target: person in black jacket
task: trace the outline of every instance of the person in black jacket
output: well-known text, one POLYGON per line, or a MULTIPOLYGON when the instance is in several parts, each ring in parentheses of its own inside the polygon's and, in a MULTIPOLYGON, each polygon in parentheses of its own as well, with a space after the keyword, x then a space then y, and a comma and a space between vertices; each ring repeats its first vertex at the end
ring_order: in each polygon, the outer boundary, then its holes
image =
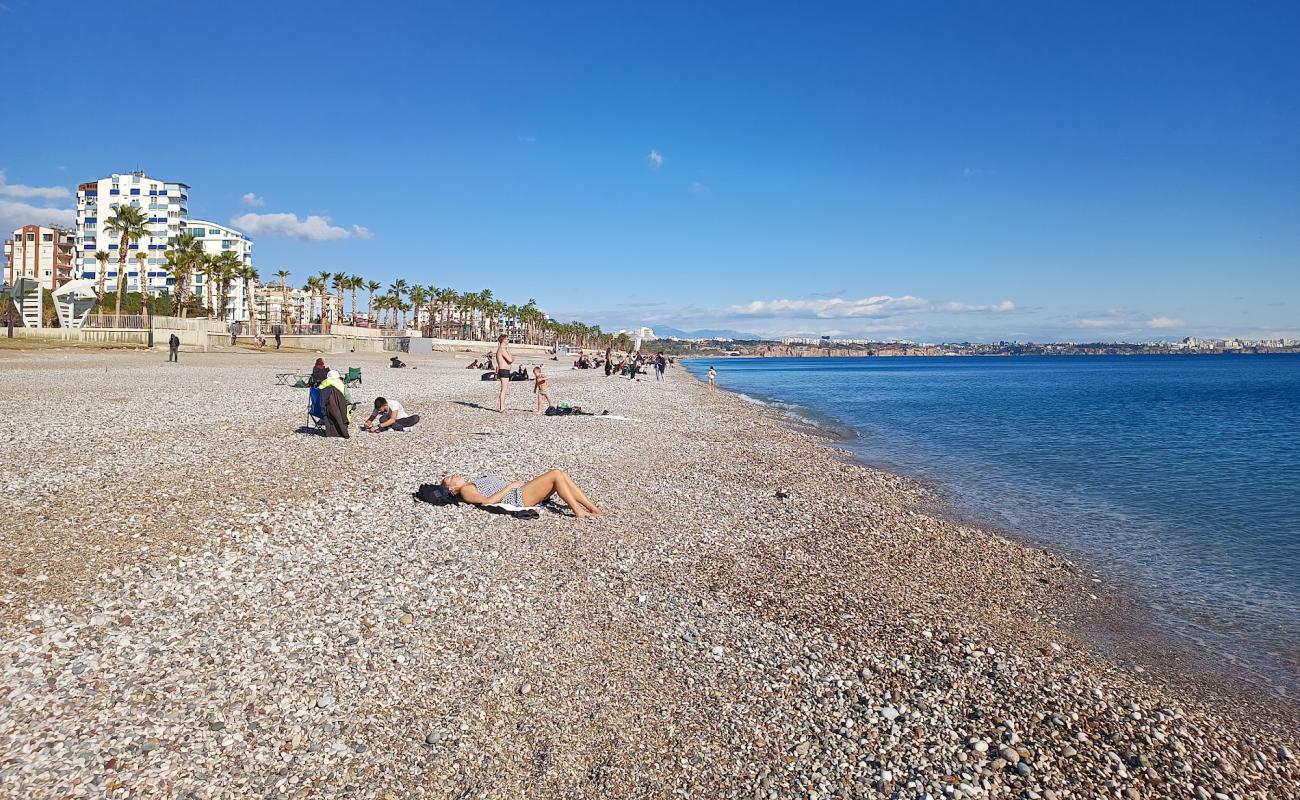
POLYGON ((169 345, 169 362, 178 362, 178 353, 180 344, 180 340, 176 333, 172 333, 169 338, 168 347, 169 345))
POLYGON ((325 364, 322 358, 317 358, 308 382, 308 387, 315 387, 325 380, 330 370, 325 364))

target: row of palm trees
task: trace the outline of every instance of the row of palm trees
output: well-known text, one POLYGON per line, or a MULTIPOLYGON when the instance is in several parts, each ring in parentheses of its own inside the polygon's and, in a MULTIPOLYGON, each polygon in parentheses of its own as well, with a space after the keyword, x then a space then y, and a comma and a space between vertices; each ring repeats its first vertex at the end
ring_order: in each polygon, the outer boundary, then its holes
MULTIPOLYGON (((182 318, 188 316, 190 296, 189 280, 193 274, 204 275, 204 307, 209 315, 222 317, 229 302, 231 285, 238 279, 243 282, 253 330, 256 329, 254 294, 259 276, 253 267, 245 263, 236 251, 225 251, 218 254, 207 254, 199 238, 190 233, 183 233, 172 241, 172 248, 165 252, 165 272, 173 281, 173 304, 182 318)), ((119 238, 115 316, 120 318, 123 298, 128 286, 127 257, 131 245, 150 235, 147 218, 140 208, 129 205, 119 205, 104 223, 103 231, 119 238)), ((135 288, 141 295, 144 313, 151 313, 150 304, 144 301, 148 284, 145 252, 136 252, 135 288)), ((110 253, 98 250, 94 255, 99 264, 97 293, 102 307, 106 295, 105 283, 110 253)))
MULTIPOLYGON (((384 292, 382 283, 351 274, 324 272, 308 277, 301 290, 306 294, 308 319, 320 319, 323 326, 347 322, 406 330, 408 312, 413 312, 412 321, 425 335, 456 339, 492 340, 503 332, 527 344, 566 344, 585 347, 615 344, 625 348, 627 336, 612 336, 578 321, 564 323, 548 317, 531 298, 523 306, 498 301, 490 289, 463 293, 442 286, 409 284, 404 278, 393 281, 384 292), (357 291, 368 291, 365 317, 358 316, 357 291), (351 292, 350 314, 344 316, 344 292, 351 292)), ((165 254, 165 271, 173 281, 173 304, 183 318, 189 314, 191 275, 203 274, 203 305, 209 316, 224 317, 235 280, 243 282, 252 332, 257 330, 255 291, 260 276, 232 250, 210 255, 196 236, 186 232, 174 239, 165 254)), ((147 217, 139 207, 121 204, 104 223, 103 231, 119 237, 116 308, 114 313, 119 318, 127 282, 127 261, 130 245, 150 235, 147 217)), ((143 299, 147 297, 146 253, 137 252, 136 286, 143 299)), ((106 268, 111 254, 99 250, 98 296, 104 304, 106 268)), ((282 310, 289 309, 289 270, 277 271, 282 296, 282 310)), ((142 302, 146 314, 151 313, 149 302, 142 302)))
MULTIPOLYGON (((496 300, 491 290, 461 293, 451 288, 407 283, 406 279, 397 279, 385 289, 380 282, 353 275, 325 271, 307 278, 301 290, 306 296, 306 314, 309 319, 319 319, 323 326, 348 323, 405 330, 411 312, 410 322, 426 336, 455 339, 491 340, 504 332, 527 344, 569 344, 586 347, 613 342, 615 338, 603 333, 599 326, 589 326, 577 321, 565 323, 549 318, 532 298, 522 306, 496 300), (357 293, 363 289, 368 293, 364 315, 358 314, 357 293)), ((288 308, 290 271, 282 270, 276 273, 283 294, 282 307, 288 308)))

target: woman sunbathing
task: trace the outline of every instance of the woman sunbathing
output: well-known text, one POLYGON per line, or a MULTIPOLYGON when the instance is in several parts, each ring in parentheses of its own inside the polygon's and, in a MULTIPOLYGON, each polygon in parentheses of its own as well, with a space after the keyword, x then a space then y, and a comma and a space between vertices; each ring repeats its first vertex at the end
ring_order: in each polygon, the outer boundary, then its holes
POLYGON ((540 505, 556 494, 571 509, 576 517, 603 516, 604 512, 591 502, 563 470, 553 469, 527 482, 520 481, 508 482, 494 475, 483 475, 468 481, 463 475, 451 474, 443 478, 442 487, 446 493, 445 503, 457 499, 476 505, 491 505, 503 503, 521 507, 530 507, 540 505))

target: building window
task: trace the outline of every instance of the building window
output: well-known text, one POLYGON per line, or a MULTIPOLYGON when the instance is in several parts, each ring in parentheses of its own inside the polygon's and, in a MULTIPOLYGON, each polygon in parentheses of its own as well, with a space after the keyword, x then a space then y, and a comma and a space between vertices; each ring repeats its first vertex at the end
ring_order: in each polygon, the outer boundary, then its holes
POLYGON ((132 188, 131 190, 130 188, 130 194, 133 195, 140 195, 140 189, 136 188, 132 188))
POLYGON ((110 195, 114 196, 119 195, 120 195, 120 191, 115 188, 110 190, 110 195))
POLYGON ((42 241, 47 242, 53 242, 53 234, 42 234, 42 241))

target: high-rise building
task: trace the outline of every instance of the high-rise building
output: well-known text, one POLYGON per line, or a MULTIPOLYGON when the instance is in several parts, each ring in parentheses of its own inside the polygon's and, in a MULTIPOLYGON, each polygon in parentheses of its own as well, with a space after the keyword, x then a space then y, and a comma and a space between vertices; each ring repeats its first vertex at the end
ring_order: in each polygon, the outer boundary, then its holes
MULTIPOLYGON (((215 257, 224 252, 234 252, 245 266, 252 267, 253 242, 250 237, 232 228, 205 220, 194 219, 188 221, 186 231, 198 239, 207 255, 215 257)), ((247 305, 247 293, 243 279, 237 278, 231 282, 223 319, 247 321, 249 317, 247 305)), ((195 275, 191 287, 211 308, 217 301, 217 287, 207 288, 204 275, 195 275)))
POLYGON ((148 235, 128 245, 129 252, 126 261, 127 290, 137 289, 138 251, 146 254, 147 285, 153 294, 166 290, 167 284, 164 255, 170 240, 183 233, 188 217, 188 185, 154 179, 141 171, 127 174, 116 174, 79 185, 77 194, 76 273, 80 277, 98 280, 100 266, 94 255, 98 251, 108 252, 111 257, 105 266, 106 277, 105 288, 109 291, 117 290, 120 239, 104 231, 103 226, 119 205, 135 205, 144 212, 147 220, 148 235))
POLYGON ((30 277, 38 280, 42 288, 52 291, 72 279, 75 250, 75 237, 72 231, 57 226, 51 227, 30 224, 13 231, 12 238, 4 242, 5 267, 3 275, 5 284, 12 286, 19 277, 30 277))

